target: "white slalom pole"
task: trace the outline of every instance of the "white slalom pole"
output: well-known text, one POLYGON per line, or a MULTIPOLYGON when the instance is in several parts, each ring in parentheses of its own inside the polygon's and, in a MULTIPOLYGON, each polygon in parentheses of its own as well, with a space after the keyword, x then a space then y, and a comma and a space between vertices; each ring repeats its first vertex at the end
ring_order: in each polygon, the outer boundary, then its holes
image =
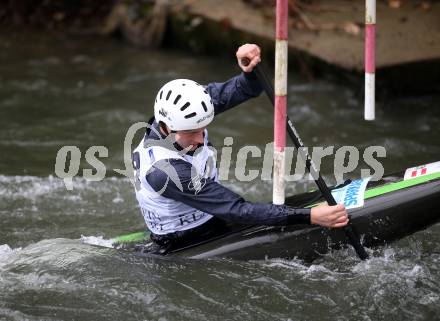
POLYGON ((376 0, 366 0, 366 9, 365 32, 365 108, 364 119, 370 121, 375 119, 375 39, 376 17, 376 0))
POLYGON ((287 59, 288 55, 288 0, 277 0, 276 5, 276 37, 275 60, 275 95, 274 126, 274 163, 273 186, 273 204, 284 204, 285 200, 285 156, 286 134, 286 116, 287 94, 287 69, 288 63, 287 59))

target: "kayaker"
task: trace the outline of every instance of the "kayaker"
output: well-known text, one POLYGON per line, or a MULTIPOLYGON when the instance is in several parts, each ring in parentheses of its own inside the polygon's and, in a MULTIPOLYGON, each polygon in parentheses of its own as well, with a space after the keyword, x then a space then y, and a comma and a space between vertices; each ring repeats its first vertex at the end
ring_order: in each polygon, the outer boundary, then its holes
POLYGON ((344 227, 348 222, 348 215, 343 205, 330 206, 323 205, 309 209, 292 207, 267 203, 251 203, 218 182, 214 156, 208 137, 207 127, 215 116, 259 95, 262 89, 252 70, 261 60, 259 47, 254 44, 246 44, 238 48, 236 55, 242 73, 223 83, 211 83, 204 87, 193 81, 184 79, 174 80, 164 85, 158 92, 154 107, 154 116, 149 122, 150 126, 140 144, 133 152, 133 164, 136 171, 136 196, 152 240, 167 251, 173 248, 183 246, 218 233, 223 233, 227 226, 226 221, 247 224, 271 225, 316 224, 327 227, 344 227), (247 67, 240 63, 244 57, 251 61, 247 67))

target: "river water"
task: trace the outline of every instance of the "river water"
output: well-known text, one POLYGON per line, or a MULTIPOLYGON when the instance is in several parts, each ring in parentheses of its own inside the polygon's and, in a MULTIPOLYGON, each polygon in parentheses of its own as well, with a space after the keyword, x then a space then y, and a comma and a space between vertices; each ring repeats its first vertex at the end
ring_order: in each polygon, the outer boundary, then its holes
MULTIPOLYGON (((89 38, 67 39, 41 34, 1 35, 0 42, 0 320, 319 320, 436 320, 440 311, 440 224, 433 226, 385 247, 370 250, 372 259, 359 263, 351 249, 338 251, 311 263, 280 259, 246 262, 223 260, 198 261, 140 258, 88 243, 105 244, 111 237, 144 228, 129 179, 117 174, 114 169, 123 169, 123 141, 129 126, 150 117, 156 92, 163 83, 174 78, 190 78, 202 83, 225 80, 239 72, 233 61, 224 58, 198 57, 184 52, 168 50, 150 51, 130 47, 116 40, 89 38), (62 180, 54 174, 57 150, 66 145, 78 146, 82 156, 81 169, 73 181, 73 190, 67 190, 62 180), (87 148, 95 145, 107 146, 109 157, 101 159, 106 167, 106 179, 96 182, 86 181, 82 169, 92 168, 84 159, 87 148)), ((356 91, 322 79, 309 83, 293 73, 289 79, 289 112, 306 144, 314 146, 357 146, 362 150, 371 145, 385 146, 387 157, 380 159, 387 173, 399 170, 440 159, 440 95, 384 98, 378 103, 377 122, 363 122, 362 98, 356 91)), ((263 148, 272 138, 272 110, 266 98, 262 96, 218 117, 210 127, 210 140, 220 148, 226 135, 234 138, 234 149, 247 144, 263 148)), ((243 183, 234 176, 234 157, 229 180, 223 183, 250 200, 270 201, 271 182, 258 180, 243 183)), ((313 188, 313 184, 306 180, 288 184, 289 194, 313 188)), ((322 166, 323 175, 332 182, 333 162, 329 157, 322 166)), ((249 168, 261 168, 262 158, 253 158, 248 161, 249 168)), ((356 170, 344 177, 356 177, 363 163, 356 170)))

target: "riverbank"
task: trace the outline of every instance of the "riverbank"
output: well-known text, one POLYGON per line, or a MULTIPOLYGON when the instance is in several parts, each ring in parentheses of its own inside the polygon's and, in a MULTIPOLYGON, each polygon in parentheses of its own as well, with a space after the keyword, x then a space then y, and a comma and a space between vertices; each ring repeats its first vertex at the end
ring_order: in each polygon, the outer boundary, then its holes
MULTIPOLYGON (((326 62, 348 70, 363 71, 364 65, 363 51, 364 47, 364 39, 363 34, 365 9, 362 1, 331 0, 319 1, 314 0, 312 6, 306 7, 299 15, 297 19, 290 18, 289 43, 290 49, 305 52, 326 62), (303 21, 308 22, 305 26, 303 21)), ((403 64, 440 59, 440 3, 432 3, 427 10, 417 5, 418 1, 404 1, 400 8, 393 8, 384 2, 377 2, 377 67, 380 69, 403 64)), ((275 32, 274 13, 245 4, 241 1, 223 0, 221 7, 216 0, 186 0, 188 14, 215 21, 225 26, 257 36, 269 39, 274 39, 275 32)))
MULTIPOLYGON (((378 72, 378 84, 400 92, 405 91, 437 91, 440 80, 440 3, 430 3, 424 6, 418 1, 403 1, 397 9, 384 2, 377 2, 377 40, 376 61, 378 72)), ((364 67, 364 2, 356 2, 339 0, 313 1, 312 5, 300 11, 296 19, 290 18, 289 40, 290 66, 300 70, 311 78, 318 74, 331 72, 350 80, 361 80, 364 67)), ((240 1, 223 0, 221 6, 214 0, 186 0, 184 6, 179 6, 172 10, 172 21, 170 30, 173 44, 201 52, 220 52, 226 48, 232 49, 242 41, 255 41, 263 44, 266 54, 272 58, 275 27, 273 10, 261 9, 240 1)))
MULTIPOLYGON (((135 45, 150 49, 163 46, 188 50, 196 53, 229 56, 243 42, 256 42, 263 47, 264 60, 273 67, 275 23, 274 8, 266 0, 224 0, 220 4, 213 0, 173 0, 111 1, 101 4, 84 0, 74 4, 67 1, 41 1, 41 6, 36 8, 25 1, 11 1, 5 6, 0 6, 0 22, 5 30, 21 28, 25 30, 44 29, 64 38, 87 35, 118 36, 135 45)), ((289 66, 293 72, 299 72, 310 80, 324 75, 362 89, 364 57, 364 2, 341 0, 291 1, 296 5, 289 20, 289 66)), ((440 3, 431 1, 399 0, 377 1, 377 46, 376 55, 378 91, 404 93, 437 92, 440 87, 440 3)))

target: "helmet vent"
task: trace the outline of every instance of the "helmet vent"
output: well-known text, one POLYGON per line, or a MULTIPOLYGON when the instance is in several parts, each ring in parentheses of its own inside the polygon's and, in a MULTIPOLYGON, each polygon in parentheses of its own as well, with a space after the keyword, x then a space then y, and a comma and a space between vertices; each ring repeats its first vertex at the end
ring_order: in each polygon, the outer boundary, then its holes
POLYGON ((182 95, 178 95, 175 99, 174 102, 175 106, 179 100, 180 100, 181 96, 182 95))
POLYGON ((183 111, 190 106, 190 103, 188 102, 184 104, 180 109, 182 111, 183 111))
POLYGON ((167 93, 166 100, 168 100, 172 92, 171 90, 167 93))
POLYGON ((161 91, 160 94, 160 99, 162 99, 163 91, 161 91))
POLYGON ((201 103, 203 108, 206 113, 208 110, 205 103, 202 101, 201 103))
POLYGON ((187 115, 184 116, 185 119, 191 118, 195 116, 196 116, 196 112, 192 112, 194 113, 191 113, 187 115))

